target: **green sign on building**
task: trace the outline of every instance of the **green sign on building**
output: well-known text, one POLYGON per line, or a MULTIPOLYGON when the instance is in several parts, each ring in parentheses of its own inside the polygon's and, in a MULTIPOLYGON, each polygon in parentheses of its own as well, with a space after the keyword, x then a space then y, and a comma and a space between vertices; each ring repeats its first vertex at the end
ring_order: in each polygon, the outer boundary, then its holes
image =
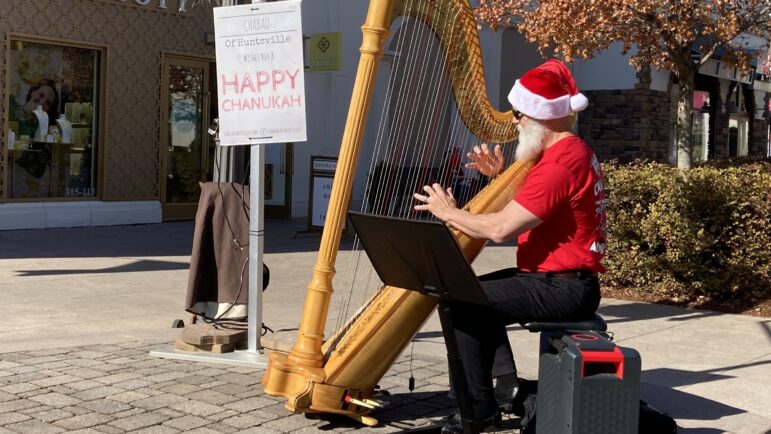
POLYGON ((334 71, 340 69, 342 53, 342 33, 338 32, 322 33, 311 34, 309 43, 310 53, 309 71, 334 71))

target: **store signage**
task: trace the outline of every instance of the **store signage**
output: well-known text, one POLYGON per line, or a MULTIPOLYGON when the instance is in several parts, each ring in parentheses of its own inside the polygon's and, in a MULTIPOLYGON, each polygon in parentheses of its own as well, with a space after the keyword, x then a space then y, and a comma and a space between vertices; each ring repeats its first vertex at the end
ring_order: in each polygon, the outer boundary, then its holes
POLYGON ((304 82, 303 45, 300 0, 286 0, 278 2, 214 8, 215 39, 220 132, 219 136, 221 145, 248 145, 264 143, 307 141, 304 82))
POLYGON ((333 71, 340 70, 341 66, 342 42, 342 33, 336 32, 334 33, 321 33, 311 34, 309 41, 309 49, 310 55, 309 70, 314 71, 333 71))
POLYGON ((120 3, 131 4, 142 6, 155 7, 163 10, 167 9, 169 5, 175 5, 177 6, 176 10, 179 12, 186 12, 188 0, 113 0, 120 3))

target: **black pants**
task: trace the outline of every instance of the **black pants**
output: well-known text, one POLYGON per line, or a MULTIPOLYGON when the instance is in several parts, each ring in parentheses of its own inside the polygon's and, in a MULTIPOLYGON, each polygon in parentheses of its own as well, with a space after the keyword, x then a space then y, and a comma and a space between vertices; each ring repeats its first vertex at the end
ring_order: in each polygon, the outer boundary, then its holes
MULTIPOLYGON (((453 302, 450 307, 459 349, 463 362, 476 417, 481 419, 489 416, 498 410, 493 393, 492 378, 515 370, 513 358, 506 331, 506 325, 540 320, 565 321, 589 319, 599 306, 600 295, 599 284, 597 277, 569 278, 535 276, 519 272, 515 269, 505 269, 479 277, 491 306, 483 306, 469 303, 453 302)), ((444 330, 446 334, 452 331, 444 330)))

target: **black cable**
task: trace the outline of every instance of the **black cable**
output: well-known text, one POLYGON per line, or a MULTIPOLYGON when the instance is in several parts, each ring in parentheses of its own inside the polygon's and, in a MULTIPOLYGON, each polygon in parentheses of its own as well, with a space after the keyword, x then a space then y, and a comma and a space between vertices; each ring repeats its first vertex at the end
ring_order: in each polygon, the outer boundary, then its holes
MULTIPOLYGON (((226 319, 222 317, 230 312, 237 302, 243 290, 244 276, 244 271, 249 261, 248 249, 247 254, 242 265, 239 280, 239 285, 237 293, 234 299, 225 311, 213 318, 209 317, 204 314, 197 314, 202 318, 205 323, 232 329, 244 328, 243 321, 226 319)), ((249 173, 251 158, 247 163, 245 171, 242 177, 241 188, 241 200, 243 212, 250 218, 249 205, 244 199, 246 195, 246 178, 249 173)), ((248 248, 249 243, 242 243, 239 239, 232 227, 227 211, 225 208, 224 215, 227 226, 233 238, 233 242, 234 248, 241 250, 248 248)), ((224 208, 225 198, 220 182, 216 181, 217 188, 224 208)), ((219 174, 222 174, 222 169, 219 159, 215 158, 215 163, 219 174)), ((269 331, 273 333, 271 328, 263 324, 262 337, 269 331)), ((216 119, 217 127, 208 131, 214 137, 218 132, 218 123, 216 119)), ((266 289, 263 286, 262 290, 266 289)))

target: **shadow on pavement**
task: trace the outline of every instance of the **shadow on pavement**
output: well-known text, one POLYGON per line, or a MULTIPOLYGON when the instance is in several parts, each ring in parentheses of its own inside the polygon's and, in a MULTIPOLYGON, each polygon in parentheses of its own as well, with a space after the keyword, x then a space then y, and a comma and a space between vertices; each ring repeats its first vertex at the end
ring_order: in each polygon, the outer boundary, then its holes
MULTIPOLYGON (((42 229, 6 231, 0 231, 0 259, 61 258, 120 257, 189 256, 192 250, 195 223, 191 221, 177 221, 158 224, 42 229)), ((264 253, 314 252, 318 251, 322 233, 302 233, 307 227, 302 221, 265 220, 264 253)), ((354 237, 344 234, 341 241, 340 251, 352 249, 354 237)))
POLYGON ((124 273, 131 272, 162 271, 168 271, 185 269, 189 269, 189 263, 151 260, 140 260, 128 264, 100 269, 41 270, 17 270, 16 274, 20 276, 29 277, 58 275, 91 274, 124 273))
POLYGON ((623 303, 601 305, 597 312, 602 316, 616 317, 612 319, 605 318, 608 324, 647 320, 661 318, 668 318, 672 321, 687 321, 701 318, 717 316, 722 314, 717 312, 705 310, 692 310, 674 306, 644 303, 627 302, 623 303), (640 306, 646 306, 646 309, 640 309, 640 306))
MULTIPOLYGON (((706 421, 717 420, 729 416, 746 413, 743 409, 736 408, 708 399, 664 386, 652 384, 643 380, 641 388, 641 398, 656 408, 670 415, 676 419, 701 420, 706 421)), ((693 433, 714 433, 723 431, 711 429, 705 431, 693 429, 688 431, 678 431, 693 433)))

